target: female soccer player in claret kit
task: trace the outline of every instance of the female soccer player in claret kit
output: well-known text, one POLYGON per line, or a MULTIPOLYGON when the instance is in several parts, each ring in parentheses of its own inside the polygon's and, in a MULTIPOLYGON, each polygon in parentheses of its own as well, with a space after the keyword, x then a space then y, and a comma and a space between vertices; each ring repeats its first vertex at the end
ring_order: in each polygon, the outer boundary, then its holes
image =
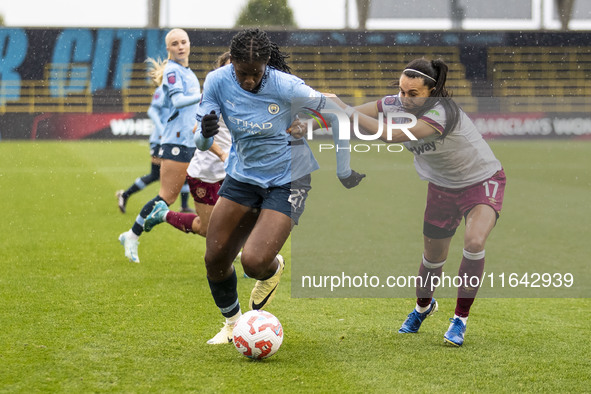
POLYGON ((463 253, 458 275, 463 281, 458 289, 455 312, 444 338, 446 343, 456 346, 463 345, 468 316, 479 286, 483 273, 485 257, 485 243, 499 216, 502 205, 506 180, 502 166, 467 115, 451 98, 445 87, 448 67, 442 60, 415 59, 402 72, 399 81, 399 94, 385 97, 378 101, 364 104, 353 109, 339 102, 353 121, 358 117, 359 126, 368 133, 376 134, 383 130, 380 140, 393 143, 403 142, 405 147, 414 154, 414 164, 420 178, 429 182, 423 230, 424 250, 419 270, 416 306, 399 329, 399 333, 417 333, 424 320, 438 309, 431 278, 440 277, 447 258, 451 240, 463 217, 466 223, 463 253), (378 114, 405 112, 415 115, 418 120, 416 125, 408 129, 418 140, 413 140, 400 129, 393 131, 390 139, 387 134, 387 126, 378 124, 378 114))
MULTIPOLYGON (((237 290, 237 277, 232 263, 242 247, 241 261, 245 274, 257 280, 250 297, 249 305, 251 309, 264 309, 275 295, 284 267, 284 259, 279 253, 290 233, 292 225, 291 184, 297 177, 292 171, 292 142, 287 130, 295 119, 295 114, 307 107, 319 111, 327 105, 338 110, 337 104, 327 102, 325 97, 308 86, 300 79, 287 73, 288 69, 284 56, 263 30, 248 29, 234 35, 230 49, 232 64, 209 73, 204 83, 203 98, 196 113, 199 126, 196 136, 197 148, 207 150, 219 128, 218 117, 221 112, 233 140, 226 167, 227 174, 219 193, 220 197, 212 213, 206 240, 205 260, 208 280, 213 298, 226 321, 220 332, 208 341, 209 345, 232 342, 232 328, 241 314, 237 290), (294 107, 295 99, 303 99, 294 107)), ((354 187, 364 177, 349 168, 349 151, 344 150, 347 160, 337 160, 337 175, 345 187, 354 187)))
POLYGON ((194 118, 200 97, 200 85, 198 79, 189 67, 190 42, 187 33, 181 29, 172 29, 166 36, 165 40, 168 53, 168 60, 160 65, 163 75, 162 85, 165 99, 165 106, 169 108, 169 116, 161 140, 161 186, 157 196, 144 205, 131 229, 119 235, 119 241, 124 247, 125 255, 130 261, 139 263, 138 249, 139 237, 142 233, 145 219, 152 210, 156 202, 164 201, 168 206, 175 202, 185 181, 186 171, 195 150, 195 145, 193 137, 194 118))

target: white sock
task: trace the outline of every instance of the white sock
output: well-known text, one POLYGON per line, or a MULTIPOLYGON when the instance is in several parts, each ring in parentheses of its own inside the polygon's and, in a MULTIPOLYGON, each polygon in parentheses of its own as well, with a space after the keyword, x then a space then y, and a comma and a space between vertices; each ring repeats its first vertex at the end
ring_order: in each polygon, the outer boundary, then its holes
POLYGON ((422 307, 417 304, 416 303, 415 310, 419 313, 423 313, 427 311, 431 306, 431 304, 427 305, 429 306, 422 307))
POLYGON ((454 314, 454 319, 459 318, 463 323, 465 326, 467 323, 467 321, 468 317, 461 317, 454 314))
POLYGON ((239 310, 236 314, 231 317, 227 318, 226 319, 226 324, 230 325, 234 325, 236 322, 242 315, 241 311, 239 310))
POLYGON ((274 260, 277 260, 278 262, 276 271, 273 275, 272 277, 276 275, 280 270, 281 269, 281 265, 279 261, 279 258, 277 257, 276 256, 274 260))

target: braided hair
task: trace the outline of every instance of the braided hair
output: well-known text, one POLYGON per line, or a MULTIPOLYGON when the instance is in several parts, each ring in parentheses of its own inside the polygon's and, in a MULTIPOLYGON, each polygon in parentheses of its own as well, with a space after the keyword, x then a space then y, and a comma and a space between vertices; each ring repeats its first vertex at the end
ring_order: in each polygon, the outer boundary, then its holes
POLYGON ((460 110, 457 104, 451 98, 450 92, 446 89, 445 84, 447 76, 448 67, 443 60, 439 59, 430 61, 426 59, 422 58, 413 60, 407 65, 403 71, 404 75, 410 78, 422 78, 425 85, 431 92, 430 97, 435 98, 426 101, 424 105, 418 108, 413 114, 419 118, 426 113, 436 105, 440 104, 444 107, 446 116, 446 125, 442 137, 443 138, 449 134, 457 125, 459 121, 459 114, 460 110))
POLYGON ((264 62, 269 66, 285 73, 291 73, 291 69, 285 61, 289 56, 281 52, 277 44, 271 41, 268 37, 266 32, 255 28, 250 28, 237 33, 232 39, 230 49, 232 60, 243 63, 264 62))

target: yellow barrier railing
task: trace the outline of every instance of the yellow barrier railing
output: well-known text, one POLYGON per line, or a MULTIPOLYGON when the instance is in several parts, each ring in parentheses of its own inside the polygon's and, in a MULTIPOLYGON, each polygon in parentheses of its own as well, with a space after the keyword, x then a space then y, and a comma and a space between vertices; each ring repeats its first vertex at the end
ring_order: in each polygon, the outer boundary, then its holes
POLYGON ((93 99, 91 94, 87 90, 80 92, 65 92, 58 88, 56 93, 56 87, 49 86, 46 81, 22 81, 18 82, 8 81, 2 81, 0 85, 0 113, 13 112, 39 113, 40 112, 80 112, 91 113, 93 110, 93 99))
POLYGON ((587 112, 591 101, 591 85, 588 81, 591 77, 591 47, 541 47, 522 47, 517 49, 513 47, 493 47, 488 49, 488 78, 492 84, 494 96, 505 97, 501 102, 501 110, 511 112, 544 111, 587 112))
MULTIPOLYGON (((461 63, 459 49, 455 47, 416 47, 412 46, 372 47, 320 47, 298 46, 281 48, 291 57, 287 60, 295 73, 315 89, 353 98, 356 104, 385 95, 398 93, 394 86, 401 71, 411 59, 422 57, 430 59, 443 58, 449 67, 447 86, 456 100, 461 103, 468 112, 477 108, 475 101, 470 99, 473 84, 466 78, 465 66, 461 63)), ((43 81, 0 81, 0 113, 13 112, 91 112, 101 105, 108 105, 126 112, 147 112, 154 89, 146 73, 147 63, 128 64, 124 72, 124 88, 120 91, 107 91, 99 97, 92 93, 90 82, 91 71, 88 64, 50 64, 44 69, 43 81)), ((517 106, 522 110, 530 108, 534 110, 545 106, 527 99, 528 96, 569 97, 574 96, 585 97, 591 95, 591 47, 573 48, 548 47, 526 48, 499 47, 489 49, 488 70, 494 96, 519 98, 517 106)), ((214 68, 217 58, 227 47, 207 47, 203 48, 193 48, 190 60, 191 67, 202 83, 208 73, 214 68)), ((564 106, 577 111, 581 105, 572 103, 564 106)))

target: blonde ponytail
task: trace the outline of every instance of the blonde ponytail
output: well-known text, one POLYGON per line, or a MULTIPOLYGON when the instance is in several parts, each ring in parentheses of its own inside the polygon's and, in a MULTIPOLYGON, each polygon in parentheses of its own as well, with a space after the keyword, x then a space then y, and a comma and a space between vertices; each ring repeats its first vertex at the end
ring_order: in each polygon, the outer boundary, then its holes
POLYGON ((151 58, 147 58, 145 63, 148 63, 148 69, 147 74, 153 82, 155 86, 160 86, 162 82, 163 78, 164 69, 168 62, 168 60, 161 60, 160 58, 156 59, 151 58))

